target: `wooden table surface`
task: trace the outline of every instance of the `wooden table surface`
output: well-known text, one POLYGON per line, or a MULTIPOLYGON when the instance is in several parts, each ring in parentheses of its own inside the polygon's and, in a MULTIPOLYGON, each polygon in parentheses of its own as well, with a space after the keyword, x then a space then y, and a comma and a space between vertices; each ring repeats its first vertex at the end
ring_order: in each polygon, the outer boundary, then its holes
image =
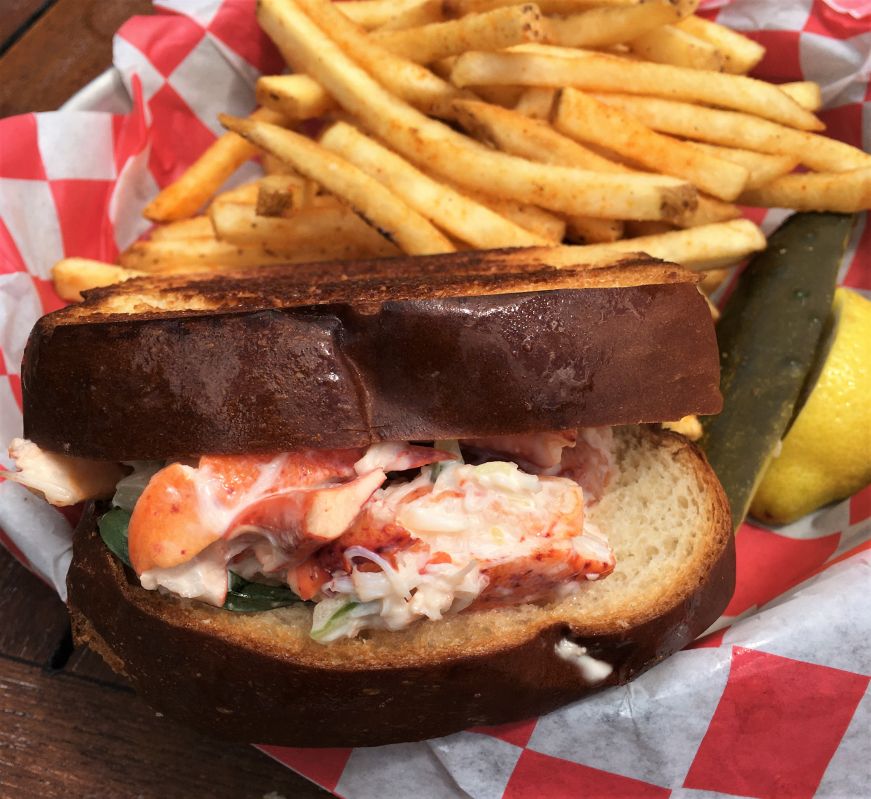
MULTIPOLYGON (((250 747, 211 741, 155 714, 93 652, 73 649, 65 607, 53 591, 19 564, 0 546, 0 797, 28 798, 131 797, 162 799, 205 797, 224 799, 271 796, 299 799, 322 799, 330 795, 250 747)), ((112 34, 128 16, 150 12, 149 0, 0 0, 0 116, 53 109, 110 65, 112 34)))

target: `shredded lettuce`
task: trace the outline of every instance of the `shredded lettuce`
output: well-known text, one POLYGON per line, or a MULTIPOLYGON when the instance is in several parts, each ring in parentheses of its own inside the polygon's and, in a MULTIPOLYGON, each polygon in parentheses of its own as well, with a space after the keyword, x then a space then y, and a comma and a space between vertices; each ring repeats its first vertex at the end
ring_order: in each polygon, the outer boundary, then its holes
POLYGON ((363 626, 360 622, 361 617, 378 613, 380 601, 361 603, 357 600, 344 597, 338 597, 330 599, 326 599, 315 605, 313 617, 312 629, 310 634, 313 639, 321 643, 327 643, 342 637, 352 637, 357 630, 363 626))
POLYGON ((113 506, 132 512, 133 508, 150 480, 156 472, 163 468, 163 462, 155 461, 133 461, 124 464, 133 468, 133 472, 120 480, 116 486, 116 491, 112 501, 113 506))
POLYGON ((430 467, 430 480, 434 483, 445 466, 449 464, 458 463, 463 464, 464 462, 458 440, 454 439, 448 440, 438 440, 434 441, 434 449, 450 453, 456 456, 456 460, 452 461, 441 461, 434 464, 430 467))

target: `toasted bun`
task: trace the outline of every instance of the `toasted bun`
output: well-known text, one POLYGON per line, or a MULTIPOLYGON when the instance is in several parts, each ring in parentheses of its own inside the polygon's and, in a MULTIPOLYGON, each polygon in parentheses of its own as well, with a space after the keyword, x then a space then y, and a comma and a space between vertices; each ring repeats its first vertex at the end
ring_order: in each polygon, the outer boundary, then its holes
POLYGON ((380 440, 428 440, 671 420, 693 413, 717 413, 721 407, 718 351, 708 308, 691 272, 642 256, 624 258, 619 265, 593 268, 530 265, 524 251, 494 252, 343 264, 264 268, 233 276, 145 278, 89 293, 85 303, 43 317, 31 333, 22 368, 25 436, 45 449, 96 459, 137 460, 186 457, 204 453, 235 453, 363 446, 380 440))
POLYGON ((607 686, 626 682, 693 640, 721 614, 734 589, 734 552, 728 507, 720 486, 700 452, 681 437, 645 428, 626 428, 618 432, 618 475, 600 503, 588 510, 592 521, 608 532, 617 557, 616 571, 604 581, 586 583, 578 594, 545 606, 527 605, 459 614, 437 622, 421 622, 402 632, 381 631, 324 646, 309 639, 311 610, 301 606, 254 614, 233 613, 145 591, 106 549, 95 530, 92 511, 77 532, 68 580, 70 609, 76 639, 93 647, 157 709, 213 736, 232 740, 298 746, 344 746, 377 745, 444 735, 475 725, 509 722, 541 714, 607 686), (589 649, 589 654, 614 666, 606 681, 589 686, 576 667, 557 656, 554 648, 564 637, 589 649))

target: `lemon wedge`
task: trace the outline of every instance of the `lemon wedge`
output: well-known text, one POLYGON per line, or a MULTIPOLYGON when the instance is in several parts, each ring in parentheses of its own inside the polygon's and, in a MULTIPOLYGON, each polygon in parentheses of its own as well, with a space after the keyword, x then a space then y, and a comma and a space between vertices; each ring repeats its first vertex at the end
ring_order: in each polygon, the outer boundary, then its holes
POLYGON ((771 460, 751 504, 750 513, 760 520, 779 524, 788 523, 828 503, 851 495, 871 482, 871 303, 854 290, 837 288, 832 308, 834 322, 829 350, 812 390, 783 441, 779 456, 771 460))

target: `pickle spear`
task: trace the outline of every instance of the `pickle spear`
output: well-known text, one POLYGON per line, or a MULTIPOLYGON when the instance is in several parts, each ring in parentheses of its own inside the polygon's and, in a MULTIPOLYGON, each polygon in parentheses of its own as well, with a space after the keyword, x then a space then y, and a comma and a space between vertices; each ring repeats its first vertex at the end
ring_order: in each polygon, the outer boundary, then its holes
POLYGON ((838 271, 855 217, 830 213, 797 213, 787 219, 769 239, 767 250, 755 256, 740 277, 717 325, 724 410, 719 415, 704 418, 701 444, 728 497, 735 529, 743 522, 755 489, 792 419, 806 379, 812 372, 824 327, 831 310, 838 271))

